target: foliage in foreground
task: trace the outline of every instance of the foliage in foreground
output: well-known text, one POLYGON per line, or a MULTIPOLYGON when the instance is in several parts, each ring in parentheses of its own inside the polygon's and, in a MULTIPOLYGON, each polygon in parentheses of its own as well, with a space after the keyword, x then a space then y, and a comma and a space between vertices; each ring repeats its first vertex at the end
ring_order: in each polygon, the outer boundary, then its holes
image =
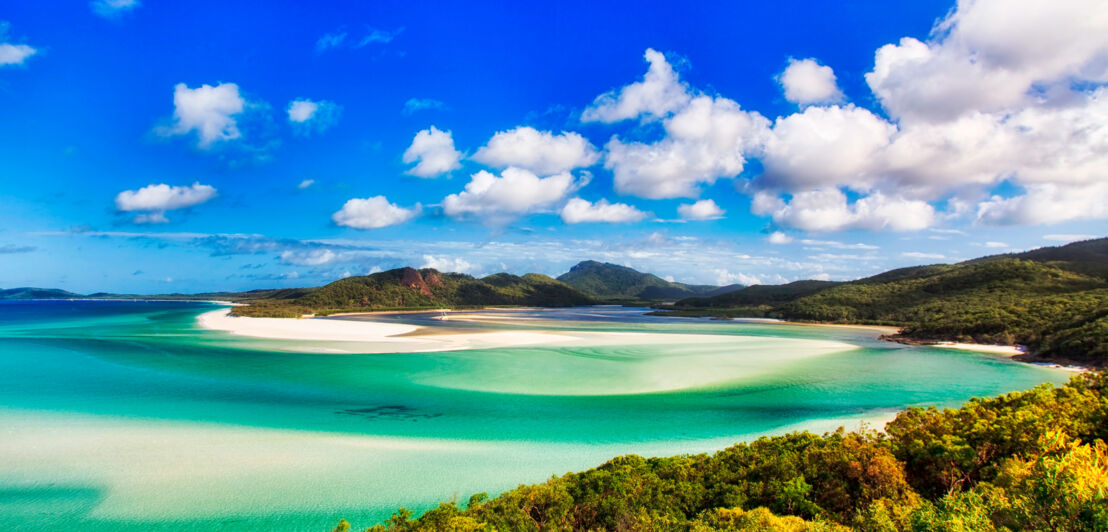
MULTIPOLYGON (((758 530, 813 531, 976 530, 1108 530, 1108 377, 1082 374, 1061 388, 1046 386, 989 399, 975 399, 959 409, 908 409, 887 426, 886 433, 839 431, 821 436, 803 431, 737 445, 711 455, 703 454, 648 459, 633 455, 618 457, 595 469, 554 478, 542 484, 521 486, 492 499, 475 494, 463 508, 447 502, 415 519, 403 508, 386 523, 366 529, 373 532, 436 531, 659 530, 663 531, 758 530)), ((344 532, 351 526, 344 521, 334 530, 344 532)))

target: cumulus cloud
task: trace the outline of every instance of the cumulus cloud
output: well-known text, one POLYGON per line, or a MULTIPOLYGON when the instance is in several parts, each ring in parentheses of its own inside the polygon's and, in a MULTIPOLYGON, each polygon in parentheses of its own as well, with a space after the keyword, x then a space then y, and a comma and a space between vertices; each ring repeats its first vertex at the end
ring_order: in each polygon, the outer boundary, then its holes
POLYGON ((565 223, 572 224, 591 222, 623 223, 640 221, 646 217, 645 213, 630 205, 622 203, 610 203, 606 200, 602 199, 594 203, 580 198, 573 198, 568 201, 561 211, 561 218, 565 223))
POLYGON ((207 149, 217 142, 235 139, 242 137, 236 118, 243 113, 246 107, 246 101, 240 94, 238 85, 231 83, 222 83, 215 86, 204 84, 194 89, 180 82, 174 89, 174 113, 172 125, 157 131, 164 135, 182 135, 196 132, 199 148, 207 149))
POLYGON ((303 98, 291 101, 287 109, 288 119, 297 133, 303 135, 309 135, 313 133, 321 133, 338 122, 342 107, 333 102, 325 100, 315 101, 303 98))
POLYGON ((432 126, 430 128, 417 132, 410 146, 403 154, 403 162, 417 164, 406 172, 410 175, 426 178, 439 176, 460 168, 460 160, 463 154, 455 149, 451 131, 442 131, 432 126))
POLYGON ((5 21, 0 21, 0 67, 22 65, 29 58, 36 54, 38 50, 26 44, 17 44, 9 41, 9 34, 10 24, 5 21))
POLYGON ((964 113, 991 112, 1032 104, 1051 85, 1065 88, 1079 80, 1101 83, 1108 80, 1108 16, 1104 15, 1103 4, 1097 0, 1077 0, 1062 2, 1038 0, 960 0, 956 9, 936 26, 937 39, 926 43, 910 37, 878 49, 873 71, 866 75, 866 81, 884 106, 895 118, 925 121, 948 120, 964 113))
POLYGON ((216 189, 208 185, 202 185, 197 182, 189 186, 172 186, 165 184, 154 184, 135 190, 126 190, 118 194, 115 199, 116 210, 124 212, 146 211, 138 213, 133 221, 140 224, 166 223, 170 220, 164 215, 166 211, 186 208, 206 202, 218 195, 216 189))
POLYGON ((603 122, 610 123, 644 116, 648 118, 662 117, 673 111, 686 105, 690 98, 686 87, 663 54, 653 49, 647 49, 643 56, 650 66, 643 80, 598 96, 590 106, 582 113, 581 120, 585 122, 603 122))
POLYGON ((793 237, 790 236, 780 231, 775 231, 769 235, 766 239, 767 243, 779 245, 782 244, 787 244, 793 241, 793 237))
POLYGON ((897 130, 895 126, 867 110, 851 106, 832 106, 828 107, 810 107, 799 113, 778 118, 766 140, 762 160, 765 170, 759 181, 763 186, 793 191, 825 186, 851 185, 857 187, 869 187, 882 177, 872 173, 873 161, 890 142, 897 130))
POLYGON ((429 98, 411 98, 406 101, 402 112, 406 115, 410 115, 416 112, 424 110, 442 110, 446 108, 445 102, 429 98))
POLYGON ((341 209, 332 215, 332 219, 337 225, 350 227, 363 230, 380 228, 405 222, 418 215, 422 207, 418 204, 412 208, 403 208, 389 202, 385 196, 376 196, 363 199, 356 198, 348 200, 341 209))
POLYGON ((690 220, 709 220, 722 218, 725 211, 718 206, 712 199, 703 199, 691 204, 681 204, 677 209, 680 216, 685 219, 690 220))
POLYGON ((745 155, 759 150, 768 132, 768 121, 759 114, 745 111, 731 99, 699 96, 689 101, 681 110, 664 120, 665 138, 653 143, 625 142, 614 136, 607 144, 607 154, 604 165, 613 172, 615 187, 618 192, 653 199, 697 197, 701 184, 713 184, 719 178, 734 177, 742 171, 746 162, 745 155))
POLYGON ((451 258, 443 256, 423 255, 423 263, 419 268, 429 268, 448 273, 472 273, 478 267, 460 258, 451 258))
POLYGON ((778 79, 784 90, 785 97, 788 101, 802 105, 837 102, 842 99, 843 95, 836 83, 836 77, 831 67, 821 65, 814 59, 804 59, 800 60, 790 59, 787 67, 778 79))
POLYGON ((477 161, 492 167, 501 168, 512 166, 525 169, 540 175, 550 175, 590 166, 597 162, 600 156, 594 147, 580 134, 573 132, 564 132, 557 134, 547 131, 539 131, 531 127, 522 126, 509 130, 496 133, 472 158, 477 161))
POLYGON ((472 175, 470 181, 462 192, 447 196, 442 202, 444 213, 455 218, 475 216, 495 224, 517 216, 550 208, 576 189, 578 185, 571 174, 567 172, 543 178, 527 170, 511 167, 502 171, 499 177, 487 171, 481 171, 472 175))
POLYGON ((90 4, 91 9, 98 15, 105 18, 117 18, 139 7, 142 3, 138 0, 93 0, 90 4))
POLYGON ((771 216, 775 223, 808 231, 837 231, 849 229, 879 230, 886 229, 905 231, 922 229, 931 225, 935 216, 934 208, 926 202, 888 196, 878 193, 863 197, 851 203, 843 192, 835 188, 801 192, 793 195, 788 201, 780 197, 758 192, 754 197, 752 209, 755 214, 771 216))
POLYGON ((979 224, 1048 224, 1072 220, 1108 218, 1108 148, 1108 87, 1108 15, 1097 0, 1050 2, 1043 0, 961 0, 924 41, 910 36, 877 49, 866 83, 885 115, 845 103, 830 68, 810 59, 793 60, 779 79, 788 99, 802 105, 802 110, 770 121, 720 95, 707 95, 682 82, 663 54, 648 49, 649 70, 642 80, 599 96, 583 114, 581 120, 603 122, 631 119, 662 122, 662 139, 650 143, 614 136, 607 144, 604 166, 612 171, 617 192, 649 198, 696 197, 703 186, 742 175, 750 159, 759 160, 764 172, 735 184, 737 189, 753 197, 753 212, 772 217, 779 226, 824 231, 851 229, 920 229, 937 221, 972 220, 979 224))
POLYGON ((300 182, 297 187, 298 189, 303 190, 308 188, 312 186, 315 182, 315 180, 311 179, 305 179, 300 182))

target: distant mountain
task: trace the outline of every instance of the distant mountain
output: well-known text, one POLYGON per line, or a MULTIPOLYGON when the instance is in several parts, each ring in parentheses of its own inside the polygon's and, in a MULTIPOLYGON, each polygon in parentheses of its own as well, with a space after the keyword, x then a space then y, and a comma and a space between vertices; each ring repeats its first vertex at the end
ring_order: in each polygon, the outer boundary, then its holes
POLYGON ((683 299, 676 303, 677 308, 723 308, 754 307, 778 305, 806 296, 814 294, 827 288, 842 284, 837 282, 813 280, 804 280, 780 285, 754 285, 731 291, 706 297, 698 297, 683 299))
POLYGON ((478 279, 468 275, 456 273, 445 273, 432 269, 399 268, 366 276, 350 277, 301 293, 276 294, 254 299, 246 299, 251 306, 235 308, 239 315, 288 317, 311 313, 321 314, 342 311, 365 311, 391 309, 448 308, 504 305, 521 306, 559 307, 595 304, 595 299, 557 280, 541 274, 527 274, 522 276, 500 273, 478 279))
POLYGON ((582 292, 598 298, 613 299, 668 300, 699 296, 720 294, 739 289, 743 285, 730 285, 723 287, 711 285, 691 285, 668 281, 652 274, 640 272, 628 267, 588 260, 579 263, 556 279, 582 292))
POLYGON ((30 287, 20 287, 22 288, 4 289, 0 289, 0 300, 15 300, 38 299, 62 299, 79 298, 85 296, 59 289, 38 288, 30 287))

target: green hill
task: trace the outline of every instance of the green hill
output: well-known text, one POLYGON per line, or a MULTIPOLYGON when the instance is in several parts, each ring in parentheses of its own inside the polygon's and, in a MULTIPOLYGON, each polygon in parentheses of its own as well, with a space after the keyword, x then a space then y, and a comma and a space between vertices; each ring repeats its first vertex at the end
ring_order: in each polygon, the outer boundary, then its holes
POLYGON ((711 285, 691 285, 668 281, 652 274, 643 273, 628 267, 588 260, 581 262, 574 266, 566 273, 556 279, 593 297, 608 299, 667 300, 724 293, 741 288, 741 284, 722 287, 711 285))
POLYGON ((38 299, 63 299, 80 298, 85 296, 59 289, 54 289, 27 287, 21 287, 10 289, 0 289, 0 300, 15 300, 38 299))
POLYGON ((345 311, 360 311, 393 309, 450 308, 484 306, 531 306, 554 307, 595 304, 596 300, 548 276, 537 274, 518 276, 505 273, 494 274, 481 279, 464 274, 439 272, 433 269, 400 268, 370 275, 346 278, 303 293, 293 293, 288 297, 265 297, 248 301, 251 306, 235 308, 236 315, 294 317, 309 313, 324 314, 345 311))
POLYGON ((936 265, 899 269, 844 284, 805 281, 774 287, 751 287, 718 297, 680 300, 675 306, 680 313, 695 315, 762 316, 805 321, 893 325, 904 328, 898 338, 907 341, 956 341, 1029 346, 1031 359, 1066 361, 1095 366, 1108 365, 1108 279, 1085 273, 1094 262, 1078 267, 1067 261, 1040 261, 1000 257, 951 265, 936 265))

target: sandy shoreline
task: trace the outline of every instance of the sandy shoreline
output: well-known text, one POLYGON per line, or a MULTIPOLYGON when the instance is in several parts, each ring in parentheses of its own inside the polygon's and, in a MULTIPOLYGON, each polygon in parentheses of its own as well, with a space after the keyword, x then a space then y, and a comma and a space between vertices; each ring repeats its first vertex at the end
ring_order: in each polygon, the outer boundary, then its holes
POLYGON ((361 320, 334 320, 313 318, 299 319, 242 317, 232 316, 228 308, 201 314, 197 319, 198 326, 205 329, 221 331, 240 336, 269 339, 329 343, 326 349, 299 349, 309 351, 361 353, 408 352, 428 352, 467 349, 534 345, 566 340, 566 335, 542 332, 516 331, 473 331, 468 333, 443 335, 428 334, 422 326, 361 320), (335 343, 356 344, 346 348, 335 347, 335 343))

